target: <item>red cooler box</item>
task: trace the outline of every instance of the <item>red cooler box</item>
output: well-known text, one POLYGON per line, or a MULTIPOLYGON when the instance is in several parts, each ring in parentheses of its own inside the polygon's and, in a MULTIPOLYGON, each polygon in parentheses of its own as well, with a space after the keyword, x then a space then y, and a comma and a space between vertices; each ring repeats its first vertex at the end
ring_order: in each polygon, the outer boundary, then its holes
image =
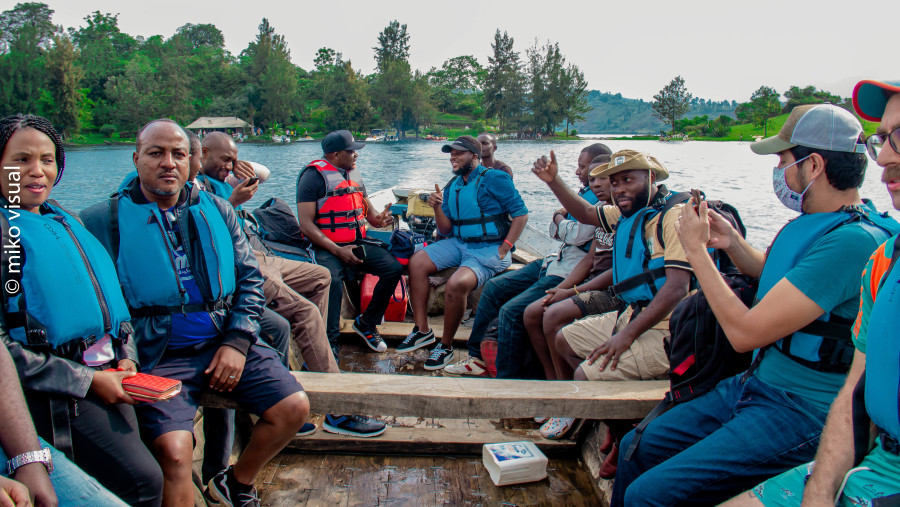
MULTIPOLYGON (((398 283, 387 307, 384 317, 386 321, 397 322, 404 322, 408 303, 407 277, 403 276, 398 283)), ((370 274, 366 274, 360 286, 360 292, 361 312, 365 312, 371 302, 374 288, 379 279, 379 277, 370 274)))

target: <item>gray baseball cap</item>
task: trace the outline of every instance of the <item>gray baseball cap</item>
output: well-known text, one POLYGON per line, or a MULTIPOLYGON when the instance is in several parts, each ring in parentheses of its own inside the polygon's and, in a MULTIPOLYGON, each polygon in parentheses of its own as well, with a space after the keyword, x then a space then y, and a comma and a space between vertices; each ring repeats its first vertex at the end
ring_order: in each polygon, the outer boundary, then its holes
POLYGON ((809 104, 795 107, 777 135, 752 143, 751 148, 755 154, 775 154, 797 146, 840 152, 865 153, 866 149, 865 144, 857 142, 863 130, 857 118, 847 110, 831 104, 809 104))

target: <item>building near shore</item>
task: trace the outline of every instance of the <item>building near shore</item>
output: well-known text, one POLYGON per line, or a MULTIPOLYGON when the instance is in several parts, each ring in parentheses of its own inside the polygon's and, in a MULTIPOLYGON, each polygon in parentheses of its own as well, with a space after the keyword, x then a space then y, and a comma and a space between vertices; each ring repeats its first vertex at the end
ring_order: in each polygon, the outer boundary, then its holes
POLYGON ((225 132, 230 134, 238 131, 243 134, 253 128, 251 125, 242 119, 235 117, 201 117, 185 127, 188 129, 205 132, 218 131, 225 132))

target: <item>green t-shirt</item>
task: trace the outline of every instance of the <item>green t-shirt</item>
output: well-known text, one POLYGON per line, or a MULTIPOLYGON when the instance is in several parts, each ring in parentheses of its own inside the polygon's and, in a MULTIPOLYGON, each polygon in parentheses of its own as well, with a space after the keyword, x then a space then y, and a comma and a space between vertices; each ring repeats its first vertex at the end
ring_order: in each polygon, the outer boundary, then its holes
MULTIPOLYGON (((860 292, 860 279, 869 257, 881 241, 873 236, 870 230, 854 225, 846 225, 820 238, 813 243, 808 252, 785 276, 788 281, 825 311, 849 320, 855 317, 859 308, 860 292)), ((843 386, 846 374, 820 372, 804 366, 792 360, 775 347, 771 347, 765 353, 755 373, 758 378, 768 384, 805 398, 826 413, 836 395, 843 386)))

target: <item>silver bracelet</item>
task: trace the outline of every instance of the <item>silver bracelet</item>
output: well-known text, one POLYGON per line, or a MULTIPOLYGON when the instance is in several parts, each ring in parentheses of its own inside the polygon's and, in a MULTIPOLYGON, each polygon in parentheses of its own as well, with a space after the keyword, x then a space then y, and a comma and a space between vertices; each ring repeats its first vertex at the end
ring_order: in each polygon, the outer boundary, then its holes
POLYGON ((39 462, 43 464, 46 468, 49 475, 53 470, 53 466, 49 447, 40 449, 42 450, 26 452, 18 455, 7 461, 7 471, 9 476, 11 477, 17 469, 28 464, 39 462))

